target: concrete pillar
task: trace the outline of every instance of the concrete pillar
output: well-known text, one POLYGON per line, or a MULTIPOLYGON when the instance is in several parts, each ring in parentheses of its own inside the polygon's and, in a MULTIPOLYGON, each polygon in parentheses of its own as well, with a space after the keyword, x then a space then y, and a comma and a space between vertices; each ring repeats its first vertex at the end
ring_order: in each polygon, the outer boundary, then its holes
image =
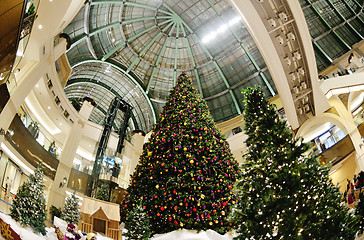
MULTIPOLYGON (((41 62, 29 62, 25 67, 21 69, 16 78, 17 80, 18 86, 11 94, 10 98, 0 115, 0 129, 4 129, 5 133, 7 131, 13 119, 19 108, 23 103, 25 99, 36 84, 40 79, 44 76, 46 67, 49 66, 50 63, 45 60, 41 62)), ((3 140, 3 136, 0 136, 0 144, 3 140)))
POLYGON ((66 196, 66 192, 65 192, 72 166, 74 158, 82 136, 84 127, 94 107, 90 102, 84 101, 81 109, 79 113, 81 117, 74 124, 69 132, 64 145, 59 161, 59 163, 55 177, 55 178, 51 187, 47 206, 49 207, 53 205, 57 207, 62 207, 66 196), (61 183, 65 185, 61 188, 61 183))
POLYGON ((60 37, 59 42, 55 47, 54 45, 54 59, 58 59, 60 56, 66 52, 66 46, 67 44, 66 39, 62 38, 61 39, 60 37))
POLYGON ((333 106, 334 106, 339 116, 343 121, 342 121, 344 124, 353 144, 356 152, 356 160, 358 168, 356 172, 363 171, 364 171, 364 152, 363 143, 360 132, 354 122, 350 109, 348 110, 339 98, 338 96, 332 96, 329 101, 332 105, 333 106))

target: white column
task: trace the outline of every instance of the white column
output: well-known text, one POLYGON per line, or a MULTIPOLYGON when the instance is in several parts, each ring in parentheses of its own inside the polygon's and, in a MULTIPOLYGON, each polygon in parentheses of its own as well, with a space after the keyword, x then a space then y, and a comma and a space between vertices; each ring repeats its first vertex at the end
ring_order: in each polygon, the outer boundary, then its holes
POLYGON ((363 142, 361 136, 361 135, 354 122, 351 112, 347 109, 339 98, 338 96, 334 96, 330 98, 330 102, 335 108, 339 116, 342 118, 348 133, 354 146, 356 153, 356 158, 358 169, 356 170, 360 171, 363 170, 364 172, 364 153, 363 142))
POLYGON ((94 107, 90 102, 84 101, 81 109, 79 113, 81 117, 74 124, 72 128, 70 129, 61 154, 55 178, 51 187, 47 205, 49 208, 52 204, 58 208, 63 206, 66 195, 65 191, 71 170, 74 158, 82 136, 84 127, 94 107), (64 180, 64 178, 68 178, 64 184, 64 187, 60 187, 60 185, 64 180))
MULTIPOLYGON (((7 131, 13 119, 19 108, 23 103, 25 99, 36 84, 40 79, 44 76, 46 67, 50 64, 46 60, 41 62, 29 62, 25 67, 21 69, 16 78, 19 85, 14 91, 11 95, 9 101, 8 101, 0 115, 0 127, 6 131, 7 131)), ((0 141, 1 143, 4 137, 0 136, 0 141)))

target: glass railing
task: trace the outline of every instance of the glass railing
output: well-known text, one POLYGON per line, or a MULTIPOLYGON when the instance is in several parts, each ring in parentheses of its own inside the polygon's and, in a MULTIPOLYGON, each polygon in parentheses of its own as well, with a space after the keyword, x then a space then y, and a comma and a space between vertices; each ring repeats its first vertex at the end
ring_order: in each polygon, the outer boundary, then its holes
POLYGON ((23 124, 28 130, 31 135, 45 150, 50 152, 54 157, 58 159, 61 153, 62 149, 59 147, 57 147, 54 139, 50 139, 46 137, 46 135, 41 132, 40 129, 39 123, 31 118, 24 110, 25 109, 21 108, 18 114, 19 114, 21 121, 23 124))
POLYGON ((12 71, 7 81, 8 88, 10 92, 17 86, 15 78, 19 70, 18 71, 17 67, 24 55, 25 50, 27 46, 32 28, 34 22, 37 17, 36 13, 38 8, 39 2, 39 0, 28 0, 24 2, 25 6, 25 10, 21 24, 19 32, 20 32, 19 37, 19 39, 16 52, 14 61, 12 65, 12 71))
POLYGON ((46 175, 53 179, 57 170, 59 162, 52 153, 46 150, 36 141, 32 132, 27 129, 21 119, 17 114, 13 120, 6 135, 6 140, 15 148, 17 152, 33 166, 36 167, 40 164, 42 164, 46 175))

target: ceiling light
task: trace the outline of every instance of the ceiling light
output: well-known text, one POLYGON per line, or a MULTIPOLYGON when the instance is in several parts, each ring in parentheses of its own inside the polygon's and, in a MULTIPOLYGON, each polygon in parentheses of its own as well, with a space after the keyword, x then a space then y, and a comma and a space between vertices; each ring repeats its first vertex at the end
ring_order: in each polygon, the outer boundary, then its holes
POLYGON ((62 126, 62 123, 60 121, 59 125, 62 126))
POLYGON ((231 26, 237 24, 239 22, 241 18, 237 16, 238 17, 236 17, 229 21, 229 25, 231 26))
POLYGON ((50 109, 50 106, 48 106, 48 109, 50 109))
POLYGON ((364 108, 360 106, 358 109, 353 112, 353 116, 356 116, 359 112, 360 114, 360 111, 364 108))
POLYGON ((41 24, 37 27, 40 29, 44 28, 43 27, 41 24))
POLYGON ((218 33, 222 33, 226 31, 228 28, 229 27, 225 24, 222 25, 222 27, 221 25, 217 31, 218 33))
POLYGON ((11 157, 11 159, 15 161, 16 163, 22 167, 31 174, 34 174, 34 171, 31 169, 17 157, 16 156, 13 152, 11 152, 9 148, 2 142, 1 145, 2 150, 4 150, 4 151, 7 155, 11 157))
POLYGON ((34 85, 37 87, 35 88, 38 88, 38 84, 34 85))

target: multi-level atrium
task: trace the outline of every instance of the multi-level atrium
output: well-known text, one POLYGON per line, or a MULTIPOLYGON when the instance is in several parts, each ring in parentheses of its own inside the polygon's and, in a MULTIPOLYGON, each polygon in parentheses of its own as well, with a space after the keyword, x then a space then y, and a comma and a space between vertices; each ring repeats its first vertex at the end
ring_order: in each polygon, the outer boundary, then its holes
POLYGON ((72 0, 52 1, 26 0, 10 6, 0 16, 5 31, 1 31, 0 116, 0 177, 2 194, 1 211, 8 212, 11 198, 3 199, 7 176, 12 180, 11 194, 15 194, 20 186, 41 162, 45 167, 47 206, 62 206, 65 196, 75 190, 80 197, 88 196, 95 158, 101 148, 103 152, 101 179, 112 183, 111 198, 112 202, 120 202, 142 151, 142 147, 159 116, 178 75, 185 69, 202 98, 206 100, 213 118, 226 138, 235 157, 240 161, 245 150, 242 116, 243 108, 241 89, 259 85, 297 136, 312 144, 312 152, 318 153, 323 164, 332 163, 331 178, 345 190, 346 180, 364 169, 363 128, 364 24, 363 0, 200 0, 196 1, 178 0, 136 0, 130 1, 108 0, 72 0), (109 141, 102 145, 103 131, 112 101, 117 97, 132 110, 128 119, 124 110, 118 110, 112 124, 109 141), (126 128, 121 152, 117 151, 120 130, 124 124, 126 128), (119 171, 112 173, 107 170, 119 166, 119 171))

